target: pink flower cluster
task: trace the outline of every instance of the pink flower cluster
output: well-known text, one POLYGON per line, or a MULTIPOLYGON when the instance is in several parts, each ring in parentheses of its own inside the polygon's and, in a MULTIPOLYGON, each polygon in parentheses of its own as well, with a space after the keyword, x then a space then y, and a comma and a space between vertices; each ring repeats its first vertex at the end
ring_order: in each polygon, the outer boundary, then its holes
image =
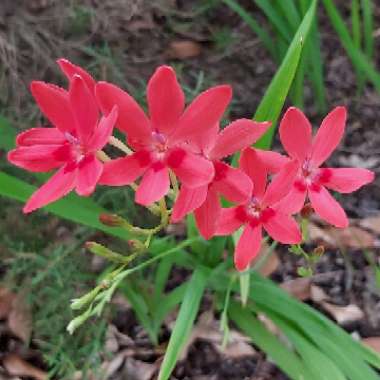
POLYGON ((171 222, 177 222, 193 211, 201 235, 207 239, 217 235, 229 235, 244 225, 235 253, 235 264, 238 270, 246 269, 259 251, 262 239, 262 229, 275 240, 289 245, 301 242, 301 233, 293 215, 299 212, 308 197, 314 210, 321 218, 337 227, 346 227, 349 222, 344 211, 327 189, 343 193, 349 193, 372 181, 375 175, 369 170, 357 168, 321 168, 343 137, 347 113, 344 107, 338 107, 328 114, 314 137, 310 123, 298 108, 289 108, 281 121, 279 130, 281 142, 288 156, 273 152, 250 148, 269 128, 270 122, 256 122, 246 119, 238 119, 221 130, 220 121, 231 99, 232 91, 228 85, 215 86, 200 94, 186 108, 184 94, 171 67, 161 66, 155 71, 147 86, 148 116, 129 94, 111 83, 97 82, 83 69, 64 59, 59 59, 58 64, 70 82, 68 90, 47 83, 36 81, 31 84, 31 91, 42 112, 53 126, 33 128, 17 135, 17 147, 7 155, 10 162, 29 171, 42 172, 58 169, 54 175, 31 196, 24 208, 25 214, 38 209, 64 196, 74 189, 81 196, 89 196, 97 185, 120 186, 130 185, 139 179, 134 201, 142 205, 148 206, 166 196, 170 189, 170 174, 179 179, 181 186, 171 213, 171 222), (124 133, 131 153, 108 161, 102 150, 109 142, 115 127, 124 133), (226 158, 242 150, 238 168, 231 167, 226 158), (232 203, 234 207, 222 208, 221 197, 232 203))

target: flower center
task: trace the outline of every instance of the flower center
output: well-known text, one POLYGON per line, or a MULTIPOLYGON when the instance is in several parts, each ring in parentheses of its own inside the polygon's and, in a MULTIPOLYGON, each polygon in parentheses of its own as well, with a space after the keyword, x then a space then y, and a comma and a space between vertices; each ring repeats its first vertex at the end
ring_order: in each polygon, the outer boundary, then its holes
POLYGON ((74 158, 74 159, 77 163, 81 161, 85 156, 87 152, 86 148, 81 143, 79 139, 68 132, 65 132, 65 137, 71 147, 71 152, 74 158))
POLYGON ((246 206, 246 211, 248 216, 259 219, 261 215, 262 209, 260 204, 257 199, 258 198, 252 197, 249 202, 246 206))
POLYGON ((167 140, 165 136, 161 133, 155 131, 153 132, 152 133, 152 138, 153 142, 152 144, 155 150, 160 153, 164 153, 167 149, 167 140))

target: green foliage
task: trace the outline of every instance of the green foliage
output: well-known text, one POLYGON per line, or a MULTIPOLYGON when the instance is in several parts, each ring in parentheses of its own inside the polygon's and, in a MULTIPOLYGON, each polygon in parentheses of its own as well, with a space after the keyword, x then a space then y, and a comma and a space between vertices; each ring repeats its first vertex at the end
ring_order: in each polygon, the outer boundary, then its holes
MULTIPOLYGON (((368 56, 372 55, 373 38, 370 31, 372 28, 372 18, 370 5, 363 1, 365 12, 365 31, 365 41, 367 55, 360 50, 352 37, 351 39, 350 33, 340 13, 332 0, 322 0, 323 3, 332 25, 336 31, 340 39, 342 44, 351 60, 357 72, 363 73, 368 80, 371 81, 378 91, 380 91, 380 73, 375 68, 368 58, 368 56)), ((359 16, 354 11, 354 18, 358 19, 359 16)), ((354 34, 358 40, 358 30, 354 34)), ((357 20, 353 23, 358 23, 361 21, 357 20)))
POLYGON ((86 380, 88 371, 98 367, 106 354, 103 349, 103 343, 107 325, 104 319, 99 320, 74 336, 66 334, 66 326, 74 315, 68 306, 76 291, 83 292, 90 288, 95 280, 96 275, 88 271, 88 263, 89 257, 80 252, 80 247, 84 240, 88 237, 88 233, 80 229, 64 243, 50 243, 53 239, 47 239, 49 225, 47 221, 34 214, 27 222, 23 236, 18 229, 17 240, 13 233, 14 225, 9 223, 2 225, 1 240, 9 250, 7 256, 1 258, 7 267, 5 283, 12 284, 15 291, 25 295, 26 299, 32 310, 33 324, 33 340, 41 351, 48 368, 50 376, 61 379, 72 379, 75 371, 82 370, 86 380), (48 230, 43 232, 44 227, 48 230))

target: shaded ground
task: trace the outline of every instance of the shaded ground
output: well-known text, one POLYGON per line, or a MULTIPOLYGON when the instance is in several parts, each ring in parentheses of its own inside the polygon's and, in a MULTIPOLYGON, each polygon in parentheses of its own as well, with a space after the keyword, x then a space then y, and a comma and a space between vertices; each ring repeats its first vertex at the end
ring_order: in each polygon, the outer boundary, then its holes
MULTIPOLYGON (((100 79, 105 79, 119 83, 142 100, 144 84, 157 65, 169 62, 175 65, 189 93, 196 88, 204 88, 215 83, 231 83, 234 90, 234 102, 231 108, 231 117, 248 117, 252 115, 271 79, 276 67, 250 29, 239 17, 223 5, 207 8, 213 2, 178 1, 138 2, 88 0, 80 2, 60 2, 52 0, 35 0, 30 2, 5 1, 0 10, 0 47, 2 64, 0 102, 3 112, 15 121, 15 125, 21 129, 34 124, 37 113, 26 88, 31 79, 63 82, 54 63, 55 58, 63 56, 86 67, 100 79), (184 55, 173 48, 173 41, 190 41, 194 57, 175 59, 169 57, 184 55)), ((322 52, 325 57, 325 80, 329 108, 339 104, 345 104, 349 110, 349 118, 345 140, 328 164, 342 166, 362 166, 380 172, 380 95, 368 84, 361 95, 357 96, 356 79, 348 58, 322 12, 322 52)), ((373 279, 373 271, 361 250, 347 249, 348 259, 344 260, 336 247, 327 250, 317 267, 313 282, 324 289, 336 304, 345 305, 355 303, 364 311, 365 317, 358 322, 345 326, 347 330, 363 337, 380 336, 380 298, 373 279)), ((259 352, 252 356, 235 359, 226 359, 207 341, 197 341, 189 350, 187 359, 178 365, 174 375, 177 379, 212 380, 226 379, 281 380, 286 378, 259 352)), ((375 183, 358 192, 341 199, 351 218, 360 218, 380 214, 379 177, 375 183)), ((146 340, 130 311, 114 321, 115 326, 122 332, 133 338, 137 348, 146 348, 146 340)), ((302 260, 285 251, 280 253, 281 263, 272 277, 280 283, 297 277, 296 269, 302 260)), ((306 88, 306 112, 316 124, 322 120, 312 105, 313 94, 306 88)), ((161 355, 156 353, 131 355, 137 360, 152 364, 161 355)), ((376 9, 375 25, 380 26, 380 10, 376 9)), ((258 12, 249 1, 243 2, 247 9, 258 12)), ((379 51, 380 41, 377 37, 375 52, 379 51)), ((12 212, 19 213, 12 205, 7 205, 12 212)), ((9 347, 9 342, 3 345, 5 353, 9 347)), ((347 2, 340 1, 341 10, 347 2)), ((189 46, 184 52, 189 55, 189 46)))

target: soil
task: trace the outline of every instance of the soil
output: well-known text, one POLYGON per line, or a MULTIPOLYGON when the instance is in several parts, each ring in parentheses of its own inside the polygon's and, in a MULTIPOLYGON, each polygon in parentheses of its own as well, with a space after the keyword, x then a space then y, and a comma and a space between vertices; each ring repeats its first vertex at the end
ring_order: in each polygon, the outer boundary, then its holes
MULTIPOLYGON (((16 79, 7 90, 7 96, 1 99, 4 111, 15 119, 21 129, 34 112, 25 86, 33 78, 62 82, 52 60, 60 55, 90 67, 103 79, 113 80, 132 91, 140 90, 157 65, 170 62, 182 72, 181 81, 190 88, 194 88, 201 72, 205 75, 205 87, 214 83, 231 83, 235 96, 229 117, 251 117, 276 70, 276 66, 248 26, 229 8, 220 4, 206 12, 199 13, 196 1, 169 0, 156 2, 92 1, 84 1, 82 6, 91 5, 94 11, 88 15, 84 12, 82 16, 89 24, 77 25, 78 13, 74 16, 58 1, 33 1, 27 2, 7 2, 0 15, 1 32, 13 38, 16 48, 23 53, 20 57, 13 56, 9 46, 10 67, 6 70, 8 81, 16 79), (193 41, 200 47, 200 53, 190 59, 168 59, 168 49, 175 40, 193 41), (31 29, 38 43, 53 36, 54 49, 43 51, 17 34, 17 26, 26 26, 48 20, 45 29, 31 29), (231 43, 218 46, 216 35, 227 29, 232 39, 231 43), (1 23, 2 17, 8 19, 7 23, 1 23), (73 29, 76 24, 78 30, 75 35, 73 29), (54 22, 62 16, 60 23, 54 22)), ((345 139, 327 165, 367 167, 380 174, 380 96, 369 83, 358 96, 355 73, 324 12, 320 9, 319 14, 324 62, 326 92, 329 108, 342 103, 348 107, 349 117, 345 139)), ((365 317, 360 322, 344 327, 351 333, 356 333, 363 337, 380 336, 380 296, 374 285, 373 274, 367 261, 360 251, 348 250, 344 259, 338 250, 328 249, 317 265, 313 282, 324 289, 337 305, 354 303, 364 311, 365 317)), ((192 345, 186 359, 177 366, 173 379, 212 380, 226 379, 283 380, 288 378, 259 352, 256 356, 225 360, 208 341, 199 340, 192 345)), ((380 213, 380 180, 378 175, 374 183, 351 195, 345 196, 341 200, 350 217, 361 218, 380 213)), ((272 276, 275 281, 281 282, 298 277, 296 270, 302 260, 285 250, 280 255, 282 264, 272 276)), ((132 314, 126 314, 112 322, 122 331, 128 331, 129 336, 140 329, 132 314)), ((311 89, 306 87, 305 110, 316 126, 321 120, 314 105, 311 89)), ((239 2, 260 18, 258 11, 248 0, 239 2)), ((375 25, 380 28, 380 6, 375 9, 375 25)), ((347 12, 345 1, 337 1, 341 11, 347 12)), ((380 38, 376 38, 375 53, 380 51, 380 38)), ((143 360, 151 362, 158 358, 154 355, 143 360)))

